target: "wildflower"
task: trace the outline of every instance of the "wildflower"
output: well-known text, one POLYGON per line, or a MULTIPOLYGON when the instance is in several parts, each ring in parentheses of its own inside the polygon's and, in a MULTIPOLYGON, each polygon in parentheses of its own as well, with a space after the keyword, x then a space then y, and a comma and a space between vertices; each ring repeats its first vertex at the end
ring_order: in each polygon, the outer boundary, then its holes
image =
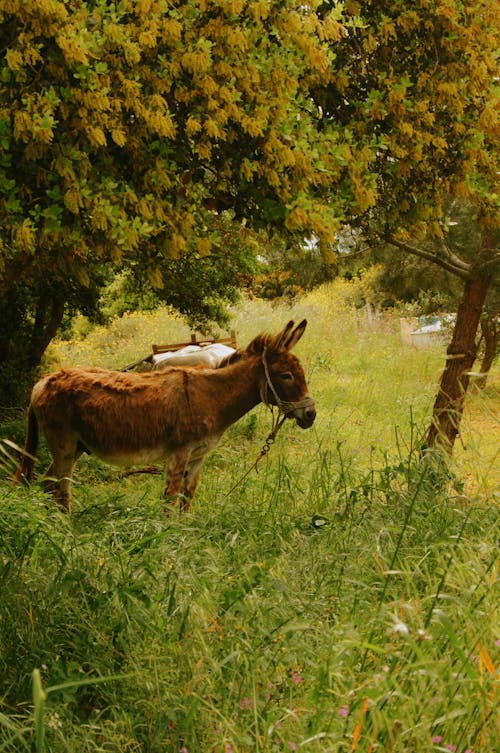
POLYGON ((241 700, 240 700, 239 704, 240 708, 247 708, 251 706, 252 704, 250 698, 246 697, 241 700))
POLYGON ((47 721, 47 727, 54 729, 58 729, 62 728, 63 724, 62 720, 57 712, 54 712, 52 715, 48 716, 47 721))
POLYGON ((296 684, 301 684, 302 680, 301 676, 300 675, 297 671, 293 673, 292 678, 293 682, 296 684))
POLYGON ((188 748, 185 746, 184 746, 180 749, 179 753, 189 753, 188 748))
POLYGON ((232 752, 232 748, 230 744, 231 743, 225 742, 225 746, 224 749, 225 753, 234 753, 232 752))
POLYGON ((500 647, 500 639, 498 639, 495 641, 495 645, 498 647, 500 647))
POLYGON ((452 744, 448 743, 443 746, 451 753, 455 753, 456 749, 456 746, 452 744))
POLYGON ((410 633, 409 632, 407 625, 401 621, 396 621, 393 626, 392 631, 392 632, 397 634, 398 633, 402 635, 406 636, 410 633))
POLYGON ((298 749, 298 745, 295 743, 291 741, 289 741, 288 744, 288 748, 293 751, 299 750, 298 749))
POLYGON ((347 717, 349 712, 348 706, 345 704, 341 707, 340 707, 337 713, 338 716, 341 717, 347 717))
POLYGON ((417 631, 418 638, 421 640, 431 640, 431 637, 429 633, 424 630, 420 628, 417 631))
POLYGON ((439 744, 442 740, 442 736, 438 735, 432 737, 431 742, 435 744, 439 744))

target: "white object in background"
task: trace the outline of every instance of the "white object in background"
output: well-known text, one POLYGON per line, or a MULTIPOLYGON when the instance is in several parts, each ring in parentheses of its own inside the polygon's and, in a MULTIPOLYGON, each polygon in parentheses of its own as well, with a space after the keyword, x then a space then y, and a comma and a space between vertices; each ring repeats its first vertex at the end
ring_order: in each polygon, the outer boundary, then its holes
POLYGON ((234 348, 218 343, 206 345, 189 345, 176 351, 168 351, 164 353, 156 354, 152 356, 153 370, 163 369, 172 366, 179 366, 202 365, 208 368, 217 368, 221 361, 235 352, 234 348))

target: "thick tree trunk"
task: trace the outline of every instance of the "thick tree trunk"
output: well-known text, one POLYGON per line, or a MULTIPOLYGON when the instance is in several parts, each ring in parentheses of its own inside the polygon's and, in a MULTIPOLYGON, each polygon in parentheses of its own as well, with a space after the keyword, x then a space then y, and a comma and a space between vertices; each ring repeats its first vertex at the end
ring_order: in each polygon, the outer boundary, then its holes
POLYGON ((6 296, 0 303, 0 320, 3 326, 0 336, 0 406, 18 406, 24 403, 29 392, 35 372, 48 345, 55 335, 64 315, 64 301, 57 298, 47 299, 42 297, 38 300, 28 299, 24 301, 25 308, 10 301, 6 296))
POLYGON ((35 368, 39 363, 44 353, 51 341, 56 335, 58 329, 63 319, 65 306, 64 300, 56 298, 49 300, 42 296, 38 301, 35 316, 31 340, 27 357, 27 364, 29 368, 35 368))
POLYGON ((469 382, 469 373, 477 356, 476 335, 490 280, 486 277, 479 276, 466 281, 462 298, 458 311, 452 339, 447 351, 446 365, 441 378, 439 389, 434 406, 432 421, 427 433, 426 447, 431 448, 438 447, 451 454, 458 433, 463 412, 465 397, 469 382))

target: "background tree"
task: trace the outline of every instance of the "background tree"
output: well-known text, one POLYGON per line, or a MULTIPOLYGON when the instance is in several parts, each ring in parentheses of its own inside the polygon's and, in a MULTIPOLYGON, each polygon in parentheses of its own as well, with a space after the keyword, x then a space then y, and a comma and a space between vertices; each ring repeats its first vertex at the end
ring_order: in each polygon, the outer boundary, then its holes
MULTIPOLYGON (((482 236, 474 208, 470 205, 456 200, 446 202, 442 221, 443 229, 442 236, 437 238, 431 234, 420 240, 412 253, 394 254, 394 244, 386 243, 375 244, 366 242, 361 234, 356 233, 350 243, 344 247, 339 259, 340 274, 349 274, 376 264, 379 269, 377 286, 386 298, 386 305, 392 305, 397 302, 413 303, 420 314, 451 312, 456 311, 463 294, 463 273, 467 276, 480 252, 482 236), (456 271, 439 265, 439 259, 455 258, 461 269, 456 271)), ((474 386, 481 388, 485 386, 487 375, 498 352, 499 336, 499 285, 491 285, 481 315, 479 331, 476 335, 476 352, 481 361, 480 369, 481 379, 475 373, 474 386)))
MULTIPOLYGON (((336 45, 331 82, 316 88, 315 99, 325 115, 320 125, 326 129, 342 124, 369 153, 368 168, 373 174, 373 193, 366 195, 366 212, 350 214, 350 224, 361 229, 368 241, 389 243, 401 254, 412 253, 444 268, 462 280, 463 292, 427 439, 430 447, 440 442, 450 451, 457 433, 470 371, 476 352, 475 339, 486 296, 495 281, 499 266, 498 240, 499 214, 498 177, 500 132, 498 122, 498 41, 500 19, 497 6, 485 0, 475 0, 465 6, 457 0, 421 0, 408 4, 395 0, 376 2, 345 2, 345 12, 352 17, 350 32, 336 45), (451 252, 446 239, 448 228, 442 223, 444 203, 450 196, 459 198, 475 209, 480 236, 467 259, 451 252), (431 252, 419 245, 419 241, 430 234, 441 241, 431 252)), ((330 4, 326 2, 319 10, 328 13, 330 4)))
POLYGON ((158 271, 159 286, 152 287, 142 273, 140 267, 126 266, 102 292, 101 313, 107 320, 133 310, 154 310, 163 301, 181 312, 190 326, 205 333, 213 333, 215 324, 228 325, 230 318, 228 307, 238 299, 240 291, 248 286, 250 281, 262 266, 257 257, 259 235, 236 223, 228 212, 208 217, 210 232, 218 234, 219 241, 210 254, 202 255, 196 250, 187 251, 180 259, 164 258, 158 271))

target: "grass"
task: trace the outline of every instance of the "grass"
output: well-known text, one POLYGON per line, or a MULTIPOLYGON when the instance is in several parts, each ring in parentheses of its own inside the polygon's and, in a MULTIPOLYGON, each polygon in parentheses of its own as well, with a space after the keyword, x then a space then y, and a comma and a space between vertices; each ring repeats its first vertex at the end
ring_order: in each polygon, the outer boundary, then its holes
MULTIPOLYGON (((28 489, 1 482, 0 559, 0 751, 199 753, 281 753, 298 750, 314 753, 430 753, 446 751, 491 753, 498 739, 498 512, 494 496, 495 374, 487 395, 474 396, 467 415, 464 442, 447 474, 417 457, 416 446, 429 415, 443 353, 442 345, 425 352, 402 349, 394 326, 364 332, 343 291, 327 307, 321 290, 289 311, 258 302, 243 304, 233 313, 239 341, 244 343, 259 330, 276 330, 288 319, 307 315, 311 325, 297 348, 319 407, 316 426, 304 433, 288 421, 259 469, 238 482, 259 452, 271 423, 262 407, 234 426, 207 460, 190 513, 164 517, 161 476, 122 477, 91 458, 80 464, 74 488, 74 512, 70 518, 55 510, 36 484, 28 489)), ((129 360, 148 352, 143 340, 129 360)))

